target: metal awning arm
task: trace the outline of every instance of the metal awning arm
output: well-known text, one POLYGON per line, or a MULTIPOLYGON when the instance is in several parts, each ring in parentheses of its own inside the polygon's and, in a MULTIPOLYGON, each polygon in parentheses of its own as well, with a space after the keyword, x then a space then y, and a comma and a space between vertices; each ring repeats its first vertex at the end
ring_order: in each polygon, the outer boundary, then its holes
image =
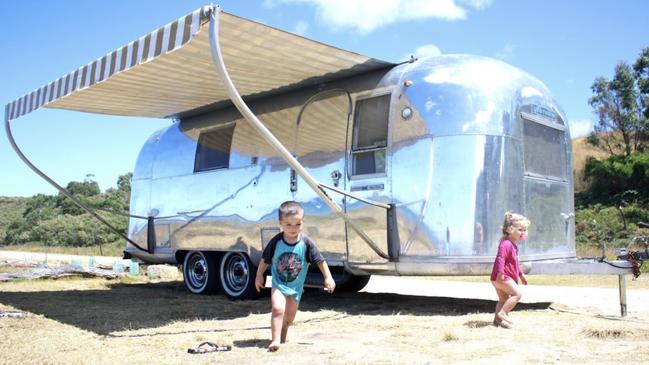
POLYGON ((217 5, 211 15, 210 22, 210 45, 212 57, 219 76, 222 81, 230 99, 242 115, 260 134, 280 155, 304 180, 311 189, 318 194, 325 203, 339 216, 382 258, 389 259, 390 257, 386 254, 358 227, 354 224, 333 199, 324 192, 317 182, 285 147, 266 127, 249 108, 236 89, 225 66, 222 56, 219 39, 219 19, 221 11, 217 5))
POLYGON ((319 184, 320 187, 323 188, 331 190, 345 196, 347 196, 359 201, 363 202, 367 204, 382 208, 387 210, 391 209, 389 204, 386 204, 370 200, 354 194, 352 194, 340 189, 323 184, 319 184))
POLYGON ((138 249, 145 252, 150 252, 150 250, 143 248, 123 233, 100 216, 88 206, 82 202, 67 190, 58 184, 34 165, 25 155, 16 143, 11 130, 11 122, 9 110, 9 104, 5 108, 5 117, 4 122, 6 135, 9 142, 14 151, 23 162, 28 167, 39 176, 61 193, 73 201, 78 206, 88 213, 94 218, 105 225, 114 232, 138 249))

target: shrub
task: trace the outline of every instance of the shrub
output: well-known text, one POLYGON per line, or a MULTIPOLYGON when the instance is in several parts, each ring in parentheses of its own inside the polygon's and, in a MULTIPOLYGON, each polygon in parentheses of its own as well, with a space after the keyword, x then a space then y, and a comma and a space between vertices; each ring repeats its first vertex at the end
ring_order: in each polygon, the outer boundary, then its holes
POLYGON ((611 205, 618 204, 622 201, 629 203, 639 203, 645 205, 649 203, 649 153, 635 153, 629 156, 612 156, 604 160, 591 158, 586 162, 584 178, 592 182, 586 194, 577 195, 580 204, 588 204, 599 203, 611 205))
POLYGON ((649 222, 649 210, 636 204, 620 208, 596 204, 591 206, 577 210, 575 218, 576 226, 576 241, 577 245, 590 245, 600 249, 605 247, 626 247, 633 236, 641 234, 646 231, 639 228, 636 224, 638 221, 649 222), (625 230, 625 218, 627 223, 625 230))

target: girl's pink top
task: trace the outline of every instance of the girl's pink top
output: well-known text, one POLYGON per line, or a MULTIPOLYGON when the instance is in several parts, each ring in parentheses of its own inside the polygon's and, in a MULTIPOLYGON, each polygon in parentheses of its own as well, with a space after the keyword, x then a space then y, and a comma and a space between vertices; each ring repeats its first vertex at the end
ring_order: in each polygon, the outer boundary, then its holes
POLYGON ((494 263, 490 280, 495 281, 499 273, 503 273, 506 279, 509 278, 518 283, 518 279, 521 273, 518 257, 518 246, 507 239, 502 239, 499 244, 498 251, 494 263))

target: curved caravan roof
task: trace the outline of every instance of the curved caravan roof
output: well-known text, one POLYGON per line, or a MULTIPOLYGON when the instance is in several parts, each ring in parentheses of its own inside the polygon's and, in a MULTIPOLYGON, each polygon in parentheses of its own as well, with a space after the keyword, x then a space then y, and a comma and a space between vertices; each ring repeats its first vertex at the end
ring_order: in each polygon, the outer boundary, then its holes
MULTIPOLYGON (((7 104, 5 110, 7 120, 13 120, 42 107, 106 114, 163 118, 175 116, 221 102, 228 102, 229 98, 215 70, 210 52, 209 21, 213 12, 219 11, 218 6, 205 6, 123 46, 7 104)), ((220 11, 220 40, 224 61, 237 88, 244 98, 272 93, 393 66, 389 63, 337 48, 220 11)))

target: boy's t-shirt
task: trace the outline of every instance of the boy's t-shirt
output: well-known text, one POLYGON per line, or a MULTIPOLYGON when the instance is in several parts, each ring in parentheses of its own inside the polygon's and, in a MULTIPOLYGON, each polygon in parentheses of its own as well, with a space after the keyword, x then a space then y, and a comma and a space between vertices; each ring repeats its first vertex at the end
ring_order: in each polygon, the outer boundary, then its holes
POLYGON ((303 291, 304 284, 310 263, 318 264, 325 260, 314 242, 302 234, 297 243, 289 244, 283 240, 283 234, 280 233, 272 238, 264 250, 262 256, 265 262, 271 265, 272 287, 278 289, 284 296, 292 296, 299 302, 303 291))

